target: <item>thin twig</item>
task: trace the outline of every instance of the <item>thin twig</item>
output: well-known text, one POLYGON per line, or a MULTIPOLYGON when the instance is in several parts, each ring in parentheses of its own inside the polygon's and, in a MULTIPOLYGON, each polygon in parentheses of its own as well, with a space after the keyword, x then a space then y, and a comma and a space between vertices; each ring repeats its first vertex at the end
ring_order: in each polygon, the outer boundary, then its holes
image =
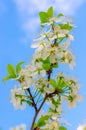
POLYGON ((32 105, 34 108, 36 112, 37 110, 37 106, 31 93, 30 88, 27 89, 27 90, 30 96, 30 98, 32 101, 32 105))

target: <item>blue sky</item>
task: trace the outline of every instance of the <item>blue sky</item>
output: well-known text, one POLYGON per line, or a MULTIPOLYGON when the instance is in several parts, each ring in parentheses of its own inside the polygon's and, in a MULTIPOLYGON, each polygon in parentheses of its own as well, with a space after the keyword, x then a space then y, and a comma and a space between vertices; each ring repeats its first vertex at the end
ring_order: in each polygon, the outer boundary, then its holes
POLYGON ((68 130, 76 130, 76 129, 79 124, 86 123, 86 58, 86 7, 86 1, 84 0, 75 0, 77 1, 71 0, 43 0, 45 1, 37 0, 31 0, 33 1, 25 0, 0 0, 0 127, 4 130, 9 130, 10 127, 22 124, 23 123, 27 125, 27 129, 29 130, 30 126, 33 116, 34 112, 31 108, 27 106, 27 108, 23 111, 19 110, 15 111, 13 107, 9 102, 10 94, 10 89, 14 87, 14 83, 10 81, 9 80, 5 86, 2 82, 2 78, 7 74, 6 67, 8 63, 11 63, 15 65, 19 62, 22 61, 26 61, 27 64, 29 62, 29 58, 33 53, 34 52, 30 47, 31 44, 39 27, 39 23, 38 12, 41 10, 45 10, 51 5, 53 5, 55 9, 56 13, 61 12, 65 13, 65 14, 73 16, 76 27, 74 30, 74 34, 75 38, 74 42, 72 44, 72 49, 76 56, 76 66, 72 73, 73 73, 73 75, 77 77, 82 86, 80 90, 80 92, 84 97, 84 101, 79 103, 76 108, 69 110, 67 108, 67 114, 65 114, 65 118, 73 125, 70 127, 68 127, 68 130))

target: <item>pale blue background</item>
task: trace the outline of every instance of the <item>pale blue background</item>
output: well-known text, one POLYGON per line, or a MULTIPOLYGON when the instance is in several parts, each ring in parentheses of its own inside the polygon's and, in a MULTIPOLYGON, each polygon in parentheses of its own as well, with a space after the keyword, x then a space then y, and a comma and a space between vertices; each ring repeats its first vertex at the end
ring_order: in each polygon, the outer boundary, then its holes
MULTIPOLYGON (((15 2, 11 0, 0 0, 0 5, 1 3, 0 10, 0 126, 2 129, 3 130, 9 130, 10 127, 13 126, 19 125, 23 123, 27 125, 27 130, 29 130, 30 126, 33 116, 34 112, 31 108, 27 106, 27 108, 23 111, 20 110, 16 111, 15 111, 13 107, 9 102, 10 89, 13 88, 13 82, 10 81, 9 80, 5 86, 2 82, 2 78, 7 74, 6 67, 8 63, 11 63, 15 65, 19 62, 22 61, 26 61, 28 64, 29 60, 29 57, 32 55, 33 51, 30 47, 34 37, 34 34, 37 30, 35 27, 32 31, 30 28, 30 31, 24 30, 22 26, 24 21, 23 18, 27 17, 28 16, 24 16, 22 19, 20 16, 16 6, 15 2), (28 37, 27 35, 28 33, 28 37)), ((86 120, 86 2, 84 2, 73 15, 75 21, 74 21, 77 27, 77 28, 74 29, 75 40, 72 45, 73 51, 76 55, 76 62, 77 64, 73 72, 72 72, 79 80, 79 81, 82 85, 80 92, 84 97, 84 101, 78 104, 76 108, 70 110, 66 109, 67 113, 65 116, 66 119, 72 124, 74 124, 70 127, 68 127, 68 130, 76 130, 76 129, 80 122, 81 123, 86 123, 85 118, 86 120)), ((28 19, 30 19, 34 16, 36 19, 38 16, 39 15, 35 13, 36 15, 33 14, 29 15, 28 19)), ((32 7, 35 8, 35 6, 32 7)))

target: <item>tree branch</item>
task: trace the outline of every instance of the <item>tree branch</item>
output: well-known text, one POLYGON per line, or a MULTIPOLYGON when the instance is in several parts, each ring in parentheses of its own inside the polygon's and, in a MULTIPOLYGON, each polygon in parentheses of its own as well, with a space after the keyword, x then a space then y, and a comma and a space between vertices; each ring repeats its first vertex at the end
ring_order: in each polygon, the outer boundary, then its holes
MULTIPOLYGON (((59 93, 56 89, 55 92, 48 94, 46 92, 46 94, 38 110, 37 111, 35 104, 34 107, 36 111, 34 118, 32 123, 31 130, 39 130, 41 129, 37 127, 33 129, 34 125, 34 124, 39 113, 45 102, 47 98, 49 98, 53 97, 54 94, 58 94, 59 93)), ((47 72, 48 76, 47 78, 49 82, 50 81, 52 70, 53 69, 49 69, 47 72)), ((54 40, 54 45, 58 44, 57 43, 57 39, 54 40)), ((54 30, 53 25, 52 27, 53 32, 54 30)), ((49 84, 46 86, 49 87, 49 84)), ((34 99, 33 98, 33 100, 34 100, 34 99)))
POLYGON ((37 106, 31 93, 30 88, 27 89, 27 90, 30 96, 30 98, 32 101, 32 105, 34 108, 36 112, 37 110, 37 106))

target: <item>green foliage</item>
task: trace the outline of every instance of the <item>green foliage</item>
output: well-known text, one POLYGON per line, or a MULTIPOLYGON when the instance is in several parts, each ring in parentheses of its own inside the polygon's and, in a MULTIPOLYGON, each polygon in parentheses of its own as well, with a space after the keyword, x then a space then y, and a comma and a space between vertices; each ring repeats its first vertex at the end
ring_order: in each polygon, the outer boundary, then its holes
POLYGON ((53 12, 53 7, 50 7, 47 12, 39 12, 39 16, 40 16, 41 23, 45 23, 49 22, 49 18, 52 18, 53 16, 54 10, 53 12))
POLYGON ((42 62, 42 66, 44 70, 45 69, 47 71, 50 69, 54 68, 58 68, 58 63, 52 64, 50 62, 50 57, 46 58, 48 59, 43 60, 42 58, 36 59, 35 63, 36 62, 42 62))
POLYGON ((51 66, 49 56, 46 60, 42 60, 43 65, 42 63, 43 70, 44 68, 47 72, 49 70, 51 66))
POLYGON ((48 9, 47 13, 49 18, 52 18, 54 13, 53 7, 52 6, 48 9))
POLYGON ((41 127, 45 125, 47 120, 49 120, 51 116, 50 115, 46 115, 44 116, 43 116, 38 120, 37 125, 39 127, 41 127))
POLYGON ((55 89, 57 86, 57 84, 55 80, 54 79, 50 79, 50 83, 55 89))
POLYGON ((45 23, 49 21, 48 16, 49 15, 45 12, 40 12, 39 14, 41 22, 41 23, 45 23))
POLYGON ((21 69, 21 65, 25 63, 23 62, 19 62, 16 66, 16 70, 12 64, 8 64, 7 68, 8 74, 8 75, 3 78, 2 81, 4 82, 10 79, 14 79, 17 78, 19 73, 21 69))
POLYGON ((22 98, 21 103, 25 102, 29 105, 31 106, 32 104, 32 100, 31 102, 28 98, 28 100, 23 99, 22 98))
POLYGON ((64 24, 60 24, 58 25, 62 28, 60 29, 65 29, 70 31, 71 29, 72 31, 73 26, 68 23, 64 24))
POLYGON ((8 64, 7 68, 8 72, 9 75, 13 78, 17 77, 16 76, 16 73, 13 65, 12 64, 8 64))
POLYGON ((70 87, 66 84, 66 83, 63 77, 57 77, 56 81, 55 79, 50 79, 50 83, 54 89, 55 90, 53 91, 58 90, 58 92, 63 93, 64 92, 64 88, 70 87))
POLYGON ((52 98, 52 104, 56 107, 58 107, 59 103, 60 105, 60 100, 59 99, 55 100, 56 99, 52 98))
POLYGON ((44 68, 47 72, 50 68, 50 64, 48 63, 43 63, 42 68, 43 66, 43 70, 44 68))
POLYGON ((58 63, 54 63, 56 64, 51 64, 51 68, 58 68, 58 63))
POLYGON ((16 71, 18 74, 21 70, 21 65, 22 65, 26 62, 19 62, 16 66, 16 71))
MULTIPOLYGON (((54 68, 58 68, 58 64, 62 63, 62 58, 65 59, 65 54, 67 50, 63 47, 59 46, 60 43, 63 44, 62 40, 65 43, 73 27, 69 22, 64 23, 59 20, 61 16, 63 21, 65 20, 63 16, 65 15, 61 14, 61 13, 54 17, 53 18, 54 12, 52 5, 50 8, 48 8, 47 12, 39 12, 39 14, 42 27, 43 26, 49 22, 47 29, 46 27, 46 32, 45 30, 41 31, 44 33, 40 35, 39 39, 43 39, 42 40, 38 40, 38 43, 42 42, 44 46, 44 50, 34 54, 32 62, 33 64, 29 64, 32 65, 33 70, 29 71, 29 69, 27 69, 27 73, 23 73, 21 77, 21 75, 20 72, 22 68, 21 67, 24 63, 23 61, 18 63, 15 68, 12 64, 8 64, 7 68, 8 74, 8 75, 3 78, 3 82, 4 82, 10 79, 14 79, 18 81, 21 85, 20 86, 23 91, 23 93, 21 90, 21 94, 18 94, 17 91, 15 95, 14 95, 16 99, 18 98, 21 104, 18 105, 23 105, 23 103, 26 103, 34 108, 35 112, 36 112, 34 118, 32 125, 32 128, 38 129, 46 125, 48 120, 51 124, 54 119, 52 118, 53 114, 56 114, 56 117, 59 118, 63 111, 62 109, 60 110, 58 109, 61 104, 62 106, 62 102, 61 98, 62 96, 66 96, 71 103, 73 101, 73 97, 71 95, 72 90, 71 85, 72 84, 77 85, 71 80, 66 81, 68 80, 64 77, 63 73, 57 75, 57 78, 53 77, 52 73, 54 68), (50 103, 48 107, 48 112, 50 112, 46 115, 42 116, 38 119, 37 118, 38 115, 43 106, 46 101, 50 103), (39 75, 41 72, 41 70, 45 70, 46 72, 46 76, 41 78, 41 74, 39 77, 39 75), (46 58, 44 61, 43 53, 47 50, 45 49, 46 47, 49 52, 49 53, 48 57, 46 54, 45 58, 46 58), (38 68, 37 68, 36 62, 41 62, 42 66, 38 68), (55 56, 54 58, 56 57, 55 62, 56 63, 52 63, 52 61, 51 56, 55 56), (60 28, 63 33, 65 35, 61 35, 61 37, 58 37, 58 34, 60 34, 60 28), (34 74, 36 71, 38 75, 34 76, 34 74), (54 55, 52 55, 52 52, 55 51, 54 55), (63 54, 61 57, 58 55, 63 54), (29 86, 32 88, 31 89, 27 87, 29 86), (48 29, 48 28, 50 24, 50 28, 48 29), (60 27, 59 29, 58 27, 59 25, 60 27), (50 42, 49 44, 48 46, 48 42, 50 42), (48 90, 47 88, 49 88, 49 92, 48 90), (36 121, 37 119, 37 123, 35 123, 36 121), (45 37, 42 36, 45 35, 45 37), (42 58, 37 58, 40 57, 42 58), (31 82, 30 80, 31 77, 31 82), (49 50, 50 48, 50 52, 49 50), (58 117, 57 115, 58 113, 58 117)), ((59 127, 60 127, 59 130, 67 130, 64 126, 60 126, 60 120, 56 119, 57 122, 59 127)), ((64 63, 66 64, 67 63, 63 61, 63 63, 64 63)), ((49 128, 45 129, 48 130, 48 129, 49 128)), ((40 43, 39 46, 40 48, 40 43)), ((54 125, 53 123, 52 126, 54 125)))
POLYGON ((10 75, 8 75, 6 76, 1 80, 4 82, 12 78, 10 75))
POLYGON ((59 130, 66 130, 68 129, 63 126, 60 126, 59 130))
POLYGON ((61 12, 60 14, 57 15, 57 18, 64 16, 61 12))
POLYGON ((66 85, 65 81, 63 77, 57 77, 57 82, 59 87, 62 88, 66 86, 66 85))

